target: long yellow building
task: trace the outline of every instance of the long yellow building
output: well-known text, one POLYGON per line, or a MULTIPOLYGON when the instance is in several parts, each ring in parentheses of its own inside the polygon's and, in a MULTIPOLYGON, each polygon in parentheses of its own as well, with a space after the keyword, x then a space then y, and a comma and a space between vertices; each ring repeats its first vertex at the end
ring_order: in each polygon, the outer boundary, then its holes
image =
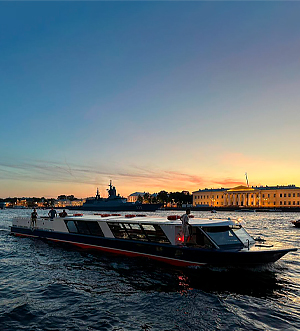
POLYGON ((257 187, 239 186, 228 189, 224 188, 214 189, 204 189, 193 192, 193 207, 229 207, 233 206, 240 207, 251 207, 255 208, 264 207, 272 208, 285 207, 300 207, 300 187, 296 187, 295 185, 290 185, 286 186, 261 186, 257 187))

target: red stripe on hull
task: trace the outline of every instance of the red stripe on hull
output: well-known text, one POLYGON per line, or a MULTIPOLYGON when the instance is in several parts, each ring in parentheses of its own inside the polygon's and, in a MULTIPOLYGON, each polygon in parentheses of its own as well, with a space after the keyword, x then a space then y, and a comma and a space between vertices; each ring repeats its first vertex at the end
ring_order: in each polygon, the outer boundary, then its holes
POLYGON ((13 235, 19 237, 25 237, 34 238, 38 238, 38 236, 24 234, 12 232, 13 235))
POLYGON ((163 257, 147 254, 135 252, 127 251, 111 248, 100 246, 96 246, 92 245, 73 242, 65 241, 57 239, 47 238, 49 240, 56 242, 63 242, 71 244, 82 249, 85 249, 101 251, 109 253, 125 255, 125 256, 134 257, 145 257, 172 265, 180 267, 197 266, 202 266, 206 264, 207 263, 200 263, 188 261, 179 260, 165 257, 163 257))
MULTIPOLYGON (((45 239, 60 243, 66 243, 71 244, 82 249, 95 250, 109 253, 125 255, 131 257, 144 257, 176 266, 180 267, 197 266, 202 266, 207 263, 200 263, 188 261, 179 260, 171 258, 164 257, 147 254, 135 252, 128 251, 117 249, 100 246, 86 244, 62 240, 50 238, 45 238, 45 239)), ((31 237, 37 238, 38 236, 24 234, 12 232, 13 235, 20 237, 28 237, 33 238, 31 237)))

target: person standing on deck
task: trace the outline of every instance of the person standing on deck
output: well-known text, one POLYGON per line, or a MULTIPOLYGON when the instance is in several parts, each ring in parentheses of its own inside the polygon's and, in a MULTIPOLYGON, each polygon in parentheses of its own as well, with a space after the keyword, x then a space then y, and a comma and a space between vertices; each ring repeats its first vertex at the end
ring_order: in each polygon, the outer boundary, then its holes
POLYGON ((59 216, 62 217, 66 217, 67 215, 67 213, 64 209, 63 212, 59 213, 59 216))
POLYGON ((37 216, 38 216, 36 209, 34 208, 33 212, 31 214, 31 226, 32 228, 36 227, 37 216))
POLYGON ((52 207, 48 214, 49 218, 50 216, 50 221, 53 221, 54 218, 57 217, 57 213, 56 210, 52 209, 54 208, 52 207))
POLYGON ((190 235, 189 228, 189 219, 190 209, 187 209, 185 214, 181 216, 182 226, 182 232, 184 236, 184 240, 183 244, 186 245, 187 242, 190 235))

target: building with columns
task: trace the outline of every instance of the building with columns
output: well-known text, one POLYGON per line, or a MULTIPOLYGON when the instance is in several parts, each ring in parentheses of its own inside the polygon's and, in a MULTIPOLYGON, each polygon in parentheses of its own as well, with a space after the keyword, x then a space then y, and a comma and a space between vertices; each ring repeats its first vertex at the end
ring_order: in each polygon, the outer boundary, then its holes
POLYGON ((145 194, 145 192, 135 192, 131 194, 127 197, 127 201, 130 202, 131 202, 135 203, 138 199, 139 196, 143 197, 145 194))
POLYGON ((270 208, 287 207, 300 207, 300 187, 296 187, 295 185, 290 185, 286 186, 255 186, 250 187, 246 186, 239 186, 232 188, 206 189, 200 190, 193 192, 193 207, 250 207, 255 208, 266 207, 270 208))

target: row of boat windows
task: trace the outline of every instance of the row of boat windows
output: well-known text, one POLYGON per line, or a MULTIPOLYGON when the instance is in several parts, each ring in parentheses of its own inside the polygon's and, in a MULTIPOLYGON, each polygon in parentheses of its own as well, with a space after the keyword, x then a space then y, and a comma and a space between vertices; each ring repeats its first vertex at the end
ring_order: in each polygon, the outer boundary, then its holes
MULTIPOLYGON (((120 223, 109 222, 107 223, 115 238, 160 243, 164 243, 171 244, 159 225, 144 224, 120 223)), ((226 246, 226 247, 231 246, 241 245, 241 242, 233 234, 228 227, 204 227, 203 229, 219 247, 226 246)), ((104 237, 104 235, 98 223, 94 221, 65 221, 67 227, 70 233, 75 233, 104 237)), ((199 245, 203 247, 214 247, 208 239, 198 227, 193 227, 189 244, 199 245)))
POLYGON ((170 243, 170 242, 164 233, 159 225, 144 224, 142 225, 138 224, 126 223, 115 223, 109 222, 107 223, 111 230, 115 238, 136 240, 143 241, 148 241, 158 243, 170 243))
MULTIPOLYGON (((162 230, 159 225, 143 225, 127 223, 119 223, 109 222, 107 223, 115 238, 136 240, 143 241, 147 241, 159 243, 170 243, 170 242, 162 230)), ((104 237, 103 231, 101 229, 98 222, 92 221, 65 221, 67 228, 70 233, 76 233, 104 237)))

